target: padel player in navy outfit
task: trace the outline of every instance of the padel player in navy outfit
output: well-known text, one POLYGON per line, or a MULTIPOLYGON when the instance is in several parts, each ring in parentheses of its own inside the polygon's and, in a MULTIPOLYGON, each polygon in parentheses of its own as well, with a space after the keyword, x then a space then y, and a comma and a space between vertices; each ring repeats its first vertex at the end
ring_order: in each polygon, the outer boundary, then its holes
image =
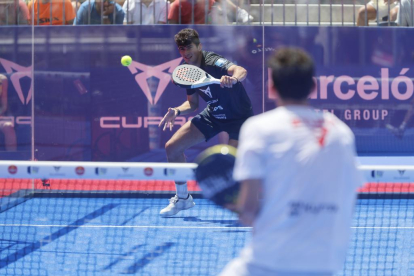
MULTIPOLYGON (((240 128, 245 120, 253 115, 251 102, 241 82, 247 77, 247 71, 242 67, 236 65, 216 53, 203 51, 198 34, 194 29, 182 29, 174 38, 180 53, 186 64, 197 66, 221 81, 220 85, 214 84, 194 89, 187 89, 187 99, 182 105, 169 109, 159 125, 164 131, 168 127, 171 131, 176 117, 181 114, 188 114, 197 110, 199 106, 199 94, 208 104, 204 110, 182 126, 165 145, 168 161, 178 163, 186 162, 184 151, 194 145, 203 141, 207 141, 222 131, 229 133, 229 145, 237 147, 240 128)), ((183 210, 191 208, 195 205, 192 197, 188 193, 186 182, 176 182, 176 195, 170 199, 170 204, 159 213, 162 217, 172 216, 183 210)))

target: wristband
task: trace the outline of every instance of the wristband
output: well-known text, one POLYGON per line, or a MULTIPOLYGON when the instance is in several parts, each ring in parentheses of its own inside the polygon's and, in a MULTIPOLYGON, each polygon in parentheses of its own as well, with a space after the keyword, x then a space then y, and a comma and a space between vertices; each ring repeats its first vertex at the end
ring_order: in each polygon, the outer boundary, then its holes
POLYGON ((234 77, 232 78, 234 78, 238 81, 236 83, 240 82, 239 81, 238 78, 234 77))
POLYGON ((177 111, 177 115, 175 116, 179 116, 181 113, 181 112, 178 108, 175 108, 173 109, 177 111))

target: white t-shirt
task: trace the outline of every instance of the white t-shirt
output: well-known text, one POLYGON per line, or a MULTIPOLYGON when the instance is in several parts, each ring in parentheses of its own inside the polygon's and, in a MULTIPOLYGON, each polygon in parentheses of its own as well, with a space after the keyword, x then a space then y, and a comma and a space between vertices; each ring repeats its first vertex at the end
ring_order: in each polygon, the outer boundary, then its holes
POLYGON ((400 3, 400 7, 398 11, 397 20, 397 24, 398 22, 399 26, 413 26, 414 24, 411 19, 411 16, 414 12, 414 4, 413 6, 411 0, 401 0, 400 3))
POLYGON ((139 0, 126 0, 123 5, 123 9, 125 13, 125 17, 124 22, 130 24, 146 25, 155 24, 159 22, 167 22, 167 5, 170 5, 164 0, 153 0, 148 6, 144 4, 139 0), (142 24, 141 21, 141 6, 142 8, 142 24), (153 8, 155 4, 155 9, 153 8))
POLYGON ((354 135, 348 127, 331 113, 318 113, 309 107, 301 106, 276 107, 276 109, 248 119, 242 127, 234 172, 234 178, 239 181, 249 179, 263 179, 263 199, 261 211, 255 221, 252 240, 243 250, 240 257, 247 263, 277 271, 334 272, 342 268, 347 251, 357 187, 363 184, 363 178, 356 165, 354 135))
MULTIPOLYGON (((378 15, 379 21, 382 21, 382 18, 386 16, 388 16, 388 3, 384 3, 384 1, 382 0, 378 0, 378 4, 376 1, 371 1, 366 4, 369 5, 373 7, 377 10, 377 6, 378 8, 378 15)), ((390 3, 390 11, 397 6, 398 6, 398 3, 396 2, 392 3, 390 3)), ((377 20, 376 17, 375 20, 377 20)))

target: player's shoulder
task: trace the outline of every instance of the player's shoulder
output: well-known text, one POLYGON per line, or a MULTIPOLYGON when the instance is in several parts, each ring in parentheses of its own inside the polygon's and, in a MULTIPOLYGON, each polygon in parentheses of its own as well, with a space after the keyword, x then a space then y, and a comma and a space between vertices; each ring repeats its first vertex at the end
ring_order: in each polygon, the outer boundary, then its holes
POLYGON ((205 59, 205 65, 208 66, 222 67, 232 62, 222 56, 214 52, 210 51, 203 51, 204 61, 205 59))
POLYGON ((211 61, 209 60, 217 58, 222 58, 222 56, 214 52, 210 51, 205 51, 203 50, 202 52, 204 57, 207 62, 207 60, 211 61))

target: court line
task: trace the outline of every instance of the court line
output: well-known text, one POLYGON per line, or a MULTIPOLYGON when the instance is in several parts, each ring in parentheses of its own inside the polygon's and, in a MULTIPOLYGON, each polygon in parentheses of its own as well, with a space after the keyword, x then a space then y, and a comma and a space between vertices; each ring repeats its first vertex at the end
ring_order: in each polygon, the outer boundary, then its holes
MULTIPOLYGON (((129 225, 131 226, 125 225, 48 225, 26 224, 0 224, 0 227, 40 227, 38 228, 45 227, 52 227, 87 228, 158 228, 163 229, 161 228, 168 229, 225 229, 229 230, 238 229, 252 229, 252 227, 244 227, 240 226, 240 227, 234 226, 236 227, 214 226, 167 226, 145 225, 129 225)), ((355 226, 351 229, 414 229, 414 226, 410 227, 388 226, 355 226)))
POLYGON ((414 229, 414 226, 410 227, 405 227, 393 226, 387 227, 389 226, 376 226, 368 227, 364 227, 360 226, 362 227, 352 227, 350 228, 357 229, 414 229))
POLYGON ((225 229, 229 230, 236 229, 250 229, 253 227, 229 227, 221 226, 223 227, 215 226, 166 226, 144 225, 134 225, 130 226, 126 225, 47 225, 25 224, 0 224, 0 227, 62 227, 85 228, 154 228, 177 229, 225 229))

